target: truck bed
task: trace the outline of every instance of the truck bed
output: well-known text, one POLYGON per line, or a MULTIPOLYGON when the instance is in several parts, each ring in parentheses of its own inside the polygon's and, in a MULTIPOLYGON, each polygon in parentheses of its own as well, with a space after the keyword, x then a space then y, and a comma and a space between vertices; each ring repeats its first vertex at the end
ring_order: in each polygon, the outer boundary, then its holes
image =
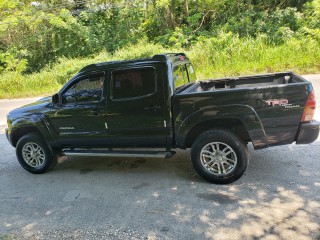
MULTIPOLYGON (((291 72, 283 72, 279 73, 232 78, 212 79, 192 83, 177 92, 174 97, 175 127, 183 129, 192 117, 204 120, 207 119, 240 119, 243 124, 249 123, 251 119, 257 119, 258 127, 262 129, 261 135, 258 139, 267 139, 253 142, 255 148, 262 148, 274 145, 290 144, 295 141, 296 134, 298 130, 300 120, 309 94, 312 89, 311 85, 308 81, 297 75, 291 72), (248 118, 251 113, 253 115, 248 118)), ((216 124, 207 126, 208 128, 218 125, 216 124)), ((251 134, 257 135, 256 132, 251 134)))
POLYGON ((224 90, 229 89, 252 88, 259 88, 272 87, 280 85, 286 85, 294 83, 301 83, 306 81, 299 76, 291 72, 280 72, 282 73, 277 73, 261 75, 257 75, 240 77, 231 78, 211 79, 202 80, 195 83, 190 86, 182 91, 181 94, 202 92, 211 91, 224 90))

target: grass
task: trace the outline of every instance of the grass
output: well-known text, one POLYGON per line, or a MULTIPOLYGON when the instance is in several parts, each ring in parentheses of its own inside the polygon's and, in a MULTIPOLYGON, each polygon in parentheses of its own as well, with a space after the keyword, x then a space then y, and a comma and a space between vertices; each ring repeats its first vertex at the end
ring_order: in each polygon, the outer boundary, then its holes
POLYGON ((186 52, 190 58, 194 65, 199 79, 229 76, 235 76, 282 71, 293 71, 300 74, 320 72, 320 42, 313 39, 290 39, 280 45, 275 46, 268 44, 263 36, 254 39, 250 38, 241 39, 230 33, 224 33, 215 38, 210 38, 200 42, 188 49, 166 49, 159 45, 148 43, 143 41, 137 45, 131 45, 117 51, 113 55, 103 52, 91 58, 84 58, 70 59, 62 58, 53 66, 44 68, 40 73, 25 74, 21 74, 17 72, 6 72, 0 75, 0 98, 13 98, 49 95, 57 91, 77 72, 83 67, 89 64, 102 61, 121 60, 148 57, 158 53, 169 52, 186 52))
POLYGON ((246 75, 260 73, 266 73, 282 71, 293 71, 300 74, 320 72, 320 42, 312 39, 296 40, 298 39, 291 39, 282 44, 277 46, 269 45, 263 37, 259 37, 255 39, 250 38, 242 39, 229 34, 224 34, 219 38, 209 39, 201 43, 199 43, 187 52, 189 56, 193 61, 198 74, 198 79, 217 77, 246 75))

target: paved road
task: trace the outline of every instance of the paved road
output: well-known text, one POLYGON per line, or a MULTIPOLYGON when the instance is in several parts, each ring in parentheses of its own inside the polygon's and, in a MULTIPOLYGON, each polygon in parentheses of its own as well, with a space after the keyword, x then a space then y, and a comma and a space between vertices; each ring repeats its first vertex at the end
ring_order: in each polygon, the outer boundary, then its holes
MULTIPOLYGON (((311 145, 303 146, 295 144, 256 151, 251 150, 251 160, 246 174, 234 184, 222 186, 205 183, 194 171, 189 160, 188 151, 179 151, 172 159, 78 158, 66 158, 52 171, 43 175, 32 175, 22 169, 16 159, 14 149, 7 143, 3 132, 0 133, 0 142, 2 149, 0 161, 0 239, 20 238, 36 239, 193 239, 320 239, 320 139, 311 145)), ((320 101, 320 75, 308 76, 313 82, 320 101)), ((10 107, 11 101, 0 100, 1 116, 10 107), (4 110, 3 103, 7 106, 4 110)), ((320 119, 319 110, 316 117, 320 119)))
POLYGON ((35 97, 33 98, 24 98, 11 100, 5 99, 0 99, 0 126, 6 124, 6 117, 7 113, 11 110, 19 107, 36 101, 42 97, 35 97))

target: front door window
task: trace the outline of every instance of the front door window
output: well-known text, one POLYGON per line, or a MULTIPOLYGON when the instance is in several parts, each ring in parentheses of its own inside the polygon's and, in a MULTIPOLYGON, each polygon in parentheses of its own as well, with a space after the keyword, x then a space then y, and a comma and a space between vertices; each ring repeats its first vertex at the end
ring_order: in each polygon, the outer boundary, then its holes
POLYGON ((64 102, 66 103, 81 102, 97 102, 101 100, 103 91, 103 87, 104 77, 102 76, 88 76, 74 83, 64 94, 64 102))

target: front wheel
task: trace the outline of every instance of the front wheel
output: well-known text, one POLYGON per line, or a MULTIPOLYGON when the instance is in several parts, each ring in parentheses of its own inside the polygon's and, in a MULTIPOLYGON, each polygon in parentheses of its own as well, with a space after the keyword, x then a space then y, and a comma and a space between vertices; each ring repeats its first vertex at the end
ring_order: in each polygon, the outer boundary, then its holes
POLYGON ((243 175, 246 169, 248 160, 248 152, 247 147, 236 135, 229 131, 218 129, 205 132, 198 137, 192 146, 191 151, 191 158, 195 171, 206 180, 213 183, 222 184, 227 184, 235 181, 243 175))
POLYGON ((16 148, 16 154, 19 162, 22 167, 29 172, 37 174, 44 173, 54 166, 56 164, 57 160, 55 156, 49 147, 40 136, 34 133, 30 133, 22 137, 18 142, 16 148))

